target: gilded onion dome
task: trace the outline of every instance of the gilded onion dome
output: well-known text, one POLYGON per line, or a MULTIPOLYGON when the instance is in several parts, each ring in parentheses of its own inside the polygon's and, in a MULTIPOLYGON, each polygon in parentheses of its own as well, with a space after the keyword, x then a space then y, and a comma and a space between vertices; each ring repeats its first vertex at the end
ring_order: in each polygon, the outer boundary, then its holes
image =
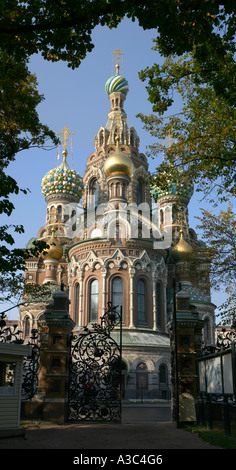
POLYGON ((183 234, 183 230, 181 230, 180 233, 180 238, 177 244, 173 247, 172 251, 172 255, 176 261, 186 261, 193 256, 194 251, 191 245, 185 241, 183 234))
POLYGON ((114 153, 107 159, 104 165, 104 172, 107 177, 109 177, 116 174, 119 174, 127 176, 131 179, 133 172, 133 165, 131 159, 131 158, 126 155, 121 151, 119 143, 119 139, 117 137, 116 142, 116 149, 114 153))
POLYGON ((49 248, 44 250, 42 256, 44 260, 51 259, 55 259, 59 261, 62 258, 63 254, 63 249, 61 245, 58 242, 55 237, 55 229, 52 229, 52 234, 50 239, 47 243, 49 246, 49 248))
POLYGON ((79 200, 82 195, 82 188, 83 190, 82 180, 81 176, 74 170, 69 167, 67 163, 66 158, 68 153, 65 148, 63 151, 63 162, 56 168, 51 170, 43 177, 41 185, 42 191, 45 197, 47 197, 53 194, 65 194, 70 195, 75 197, 79 200))

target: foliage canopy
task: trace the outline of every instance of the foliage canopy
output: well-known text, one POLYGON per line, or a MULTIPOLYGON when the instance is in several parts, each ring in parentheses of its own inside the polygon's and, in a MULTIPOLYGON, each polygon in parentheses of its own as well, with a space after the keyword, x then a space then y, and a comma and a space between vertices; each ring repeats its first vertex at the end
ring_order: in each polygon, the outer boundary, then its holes
POLYGON ((235 52, 235 6, 232 0, 225 0, 223 6, 220 0, 207 1, 203 0, 176 1, 150 0, 88 0, 40 0, 28 1, 2 0, 0 21, 1 43, 4 50, 17 59, 25 58, 40 51, 45 59, 54 61, 61 60, 67 61, 70 67, 78 67, 85 56, 94 46, 91 38, 92 30, 98 25, 106 25, 111 28, 116 27, 125 16, 134 20, 138 20, 140 26, 146 29, 157 29, 157 43, 160 53, 166 57, 172 54, 181 55, 186 52, 194 51, 194 57, 199 64, 206 81, 211 83, 217 94, 222 94, 230 101, 235 90, 232 80, 232 73, 236 66, 229 57, 235 52))
POLYGON ((150 100, 153 104, 153 110, 158 113, 148 116, 140 115, 145 127, 158 141, 151 146, 149 156, 156 157, 162 152, 164 156, 162 164, 158 166, 154 181, 156 185, 165 184, 162 173, 167 172, 168 165, 176 169, 176 176, 180 169, 185 178, 195 182, 198 190, 203 190, 207 195, 213 187, 217 190, 218 196, 225 197, 226 193, 230 195, 235 194, 236 182, 235 128, 236 116, 236 111, 223 96, 218 96, 212 86, 204 84, 199 72, 198 66, 193 58, 186 56, 176 59, 172 57, 167 58, 162 66, 156 64, 152 67, 140 73, 141 80, 148 81, 147 88, 150 100), (171 106, 177 93, 181 97, 182 108, 178 114, 163 115, 164 111, 171 106), (171 145, 163 143, 167 136, 171 136, 171 145))

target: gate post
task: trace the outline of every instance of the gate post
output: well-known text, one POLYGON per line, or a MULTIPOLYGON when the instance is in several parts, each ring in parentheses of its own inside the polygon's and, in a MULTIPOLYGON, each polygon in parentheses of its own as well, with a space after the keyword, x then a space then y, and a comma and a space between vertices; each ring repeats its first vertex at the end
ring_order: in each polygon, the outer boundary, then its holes
POLYGON ((69 316, 69 300, 66 292, 60 291, 53 294, 53 302, 46 308, 43 318, 39 323, 39 331, 41 339, 40 360, 40 368, 38 384, 38 390, 39 394, 43 395, 43 410, 42 419, 46 421, 51 421, 55 423, 61 424, 65 422, 67 405, 69 366, 70 344, 69 340, 71 332, 75 325, 69 316))
POLYGON ((194 421, 189 414, 189 410, 185 408, 182 401, 181 407, 179 401, 181 394, 189 393, 196 402, 198 395, 198 367, 196 359, 197 355, 200 351, 202 330, 204 323, 200 318, 195 306, 190 301, 190 295, 187 290, 184 290, 185 284, 186 286, 192 285, 186 281, 181 283, 179 292, 174 297, 174 307, 173 318, 169 325, 169 330, 171 345, 172 390, 172 417, 174 422, 175 420, 179 428, 184 421, 194 421))

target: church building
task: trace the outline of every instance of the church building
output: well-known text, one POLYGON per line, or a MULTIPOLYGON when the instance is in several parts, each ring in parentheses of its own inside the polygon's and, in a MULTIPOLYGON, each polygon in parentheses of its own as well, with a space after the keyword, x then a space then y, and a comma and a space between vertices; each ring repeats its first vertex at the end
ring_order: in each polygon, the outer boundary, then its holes
MULTIPOLYGON (((129 89, 128 82, 120 73, 118 53, 116 63, 116 73, 106 81, 105 87, 110 103, 106 126, 99 128, 94 140, 95 148, 93 153, 88 156, 83 178, 67 164, 69 128, 65 127, 62 133, 63 161, 42 178, 42 190, 46 203, 46 224, 40 228, 36 237, 31 239, 26 247, 30 249, 35 239, 46 241, 49 247, 39 258, 30 258, 26 263, 25 283, 48 287, 52 293, 62 288, 68 292, 70 303, 70 315, 75 324, 74 330, 77 334, 83 327, 98 322, 107 309, 108 301, 122 309, 122 363, 123 397, 130 401, 142 397, 149 399, 166 399, 170 397, 170 344, 168 326, 171 319, 173 307, 173 279, 181 280, 181 287, 189 296, 191 304, 195 305, 204 324, 203 341, 209 344, 214 342, 214 306, 211 302, 206 259, 200 260, 195 270, 186 261, 187 257, 198 257, 202 242, 198 240, 195 231, 188 225, 188 206, 193 190, 192 186, 181 188, 172 180, 168 190, 164 192, 150 188, 148 163, 145 155, 139 152, 139 138, 134 127, 129 127, 124 106, 129 89)), ((42 296, 20 308, 19 321, 26 342, 45 310, 48 300, 42 296)), ((119 336, 118 330, 112 334, 119 336)))

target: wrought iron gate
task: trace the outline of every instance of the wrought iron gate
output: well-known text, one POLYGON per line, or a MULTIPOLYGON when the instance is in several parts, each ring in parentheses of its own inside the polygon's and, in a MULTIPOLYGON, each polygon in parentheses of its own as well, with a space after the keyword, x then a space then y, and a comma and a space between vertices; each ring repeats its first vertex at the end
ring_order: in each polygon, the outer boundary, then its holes
POLYGON ((121 319, 122 313, 118 313, 117 307, 113 307, 109 301, 107 311, 101 319, 101 325, 94 323, 90 329, 86 327, 77 335, 72 335, 71 342, 68 400, 68 421, 110 421, 121 422, 121 340, 122 336, 121 327, 121 319), (120 328, 120 345, 111 337, 111 331, 116 326, 120 328))
POLYGON ((31 337, 28 343, 32 347, 32 352, 30 357, 25 357, 23 363, 22 380, 22 384, 21 397, 22 401, 28 400, 34 397, 37 392, 38 388, 38 378, 40 362, 40 344, 38 335, 38 331, 35 329, 31 329, 31 337))
MULTIPOLYGON (((23 363, 21 393, 21 400, 25 401, 30 399, 36 394, 38 385, 38 376, 40 360, 40 345, 38 333, 37 329, 32 329, 30 339, 27 344, 31 346, 31 355, 28 357, 24 357, 23 363)), ((7 326, 4 319, 4 315, 2 313, 2 318, 0 321, 0 342, 7 343, 24 344, 24 340, 22 338, 22 331, 20 331, 17 324, 11 326, 7 326)))

